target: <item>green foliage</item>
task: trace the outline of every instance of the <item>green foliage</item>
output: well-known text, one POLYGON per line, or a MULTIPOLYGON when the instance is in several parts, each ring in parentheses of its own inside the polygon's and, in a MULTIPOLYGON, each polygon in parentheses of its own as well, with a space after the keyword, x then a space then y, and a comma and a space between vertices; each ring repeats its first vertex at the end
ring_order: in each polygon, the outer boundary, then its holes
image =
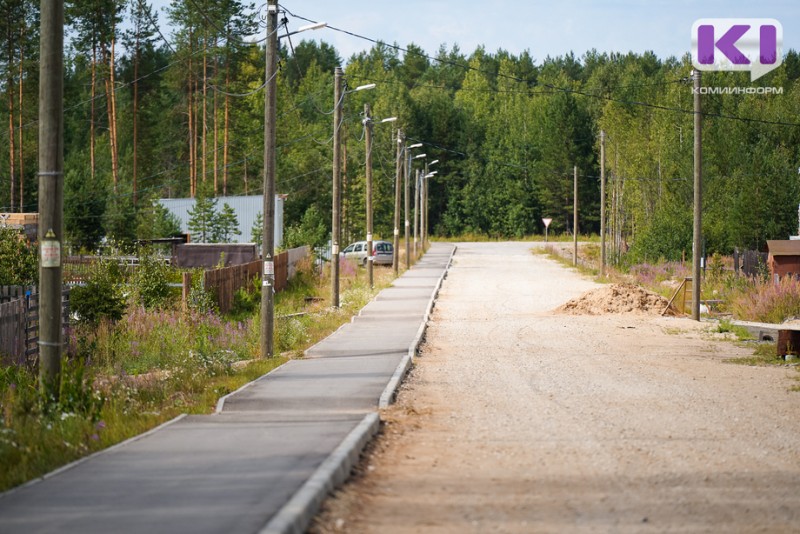
POLYGON ((745 327, 732 324, 731 320, 727 319, 721 319, 718 325, 717 331, 720 333, 732 333, 736 336, 738 340, 750 340, 754 338, 745 327))
MULTIPOLYGON (((355 118, 369 101, 374 117, 398 116, 398 123, 376 127, 373 147, 374 233, 392 235, 396 128, 402 128, 409 139, 426 142, 427 159, 412 162, 410 177, 436 158, 438 175, 429 181, 430 230, 445 237, 470 233, 500 238, 544 233, 541 217, 552 217, 552 233, 572 233, 573 167, 578 167, 580 233, 599 232, 599 132, 606 131, 609 229, 614 231, 612 258, 617 259, 631 246, 631 261, 655 257, 676 258, 687 246, 687 228, 691 227, 692 171, 692 94, 684 80, 691 69, 689 58, 658 58, 652 52, 619 54, 593 51, 534 60, 529 53, 440 47, 433 62, 413 43, 402 44, 409 53, 379 43, 345 61, 348 87, 375 82, 381 90, 347 93, 341 131, 345 145, 342 220, 344 243, 363 236, 365 187, 363 130, 355 118)), ((173 235, 176 225, 151 208, 150 199, 198 196, 193 225, 196 241, 229 240, 240 231, 223 206, 218 214, 212 197, 259 193, 263 174, 263 95, 256 91, 263 82, 264 49, 241 44, 258 23, 242 0, 200 4, 174 1, 164 13, 174 31, 173 48, 161 47, 151 21, 159 15, 146 3, 94 0, 67 6, 67 20, 75 41, 65 60, 65 231, 73 249, 95 250, 105 237, 124 244, 134 239, 173 235), (110 110, 102 104, 112 42, 122 43, 116 56, 118 184, 112 187, 110 110), (207 86, 248 96, 229 97, 207 86)), ((800 61, 795 51, 788 51, 783 66, 765 77, 763 83, 783 89, 784 95, 704 95, 704 234, 708 253, 762 247, 764 240, 794 234, 800 183, 796 178, 800 129, 732 118, 779 120, 800 116, 800 61)), ((343 62, 334 47, 321 41, 281 42, 282 68, 277 76, 277 171, 279 192, 287 194, 285 213, 288 244, 323 241, 321 226, 331 226, 330 147, 333 68, 343 62)), ((0 39, 0 61, 14 75, 22 50, 24 94, 36 94, 38 40, 35 2, 13 0, 0 39)), ((35 205, 35 131, 23 128, 25 205, 35 205)), ((705 85, 724 87, 749 85, 746 73, 706 73, 705 85)), ((17 85, 9 78, 0 90, 3 99, 16 102, 17 85)), ((21 117, 36 116, 36 99, 25 98, 21 117)), ((9 187, 0 188, 0 205, 9 205, 9 187)), ((260 224, 252 239, 261 242, 260 224)))
POLYGON ((756 281, 749 286, 741 289, 732 296, 731 308, 735 317, 744 320, 771 323, 779 323, 794 317, 800 317, 800 282, 789 277, 785 277, 777 284, 771 281, 764 282, 756 281))
POLYGON ((235 235, 241 235, 238 219, 234 210, 229 204, 225 203, 221 212, 215 218, 213 226, 212 239, 216 242, 221 242, 225 243, 230 242, 235 235))
POLYGON ((0 226, 0 286, 7 285, 34 285, 38 279, 38 259, 37 248, 23 237, 18 230, 0 226))
POLYGON ((97 325, 101 320, 118 321, 124 316, 126 303, 122 290, 123 277, 118 265, 114 261, 102 259, 94 264, 90 271, 89 277, 84 286, 77 286, 72 289, 70 295, 70 305, 72 310, 77 313, 80 321, 97 325))
POLYGON ((261 301, 261 278, 254 278, 250 286, 241 288, 234 294, 234 298, 233 307, 230 313, 231 317, 241 317, 254 314, 260 307, 261 301))
POLYGON ((152 239, 174 237, 180 235, 181 232, 179 220, 162 205, 154 200, 145 203, 145 207, 139 210, 137 217, 137 229, 136 234, 139 239, 152 239))
POLYGON ((120 186, 118 190, 123 196, 113 196, 107 204, 103 219, 103 224, 108 238, 126 247, 130 247, 136 238, 136 225, 131 223, 136 219, 134 207, 130 200, 130 191, 125 186, 120 186))
POLYGON ((314 247, 323 246, 327 241, 329 237, 329 232, 327 222, 323 217, 315 206, 311 206, 306 211, 299 225, 292 225, 286 228, 285 232, 284 245, 286 249, 308 245, 314 247))
POLYGON ((631 263, 644 263, 661 259, 672 261, 680 260, 685 252, 690 258, 692 247, 692 215, 690 207, 673 204, 665 206, 657 211, 649 225, 645 226, 642 232, 634 242, 626 260, 631 263))
POLYGON ((202 243, 212 242, 217 234, 217 222, 218 216, 216 209, 217 199, 201 195, 196 198, 194 206, 188 212, 190 217, 188 223, 188 228, 194 239, 202 243))
POLYGON ((263 212, 258 212, 255 220, 251 228, 251 241, 257 244, 260 249, 263 241, 263 212))
POLYGON ((205 289, 203 283, 203 278, 201 273, 195 273, 192 280, 188 302, 188 308, 199 313, 216 313, 218 310, 218 306, 214 298, 213 294, 205 289))
POLYGON ((70 160, 65 163, 67 169, 65 177, 64 194, 64 216, 66 236, 74 247, 80 250, 93 251, 97 249, 104 234, 103 220, 107 204, 107 193, 105 181, 96 174, 93 178, 88 169, 89 165, 88 158, 85 153, 78 153, 70 156, 70 160))
POLYGON ((196 199, 195 205, 189 211, 189 217, 188 228, 196 240, 202 243, 211 242, 230 242, 235 235, 241 235, 238 219, 234 210, 229 204, 225 203, 221 211, 217 210, 217 199, 208 197, 200 194, 196 199))
POLYGON ((139 252, 139 264, 134 273, 132 280, 136 303, 143 306, 147 309, 159 308, 168 305, 171 291, 169 285, 170 268, 162 259, 158 257, 148 248, 141 248, 139 252))

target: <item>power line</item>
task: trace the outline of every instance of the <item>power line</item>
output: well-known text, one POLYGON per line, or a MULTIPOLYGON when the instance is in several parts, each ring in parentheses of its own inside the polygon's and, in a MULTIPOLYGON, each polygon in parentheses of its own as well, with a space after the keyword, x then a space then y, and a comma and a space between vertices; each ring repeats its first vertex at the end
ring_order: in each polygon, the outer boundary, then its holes
MULTIPOLYGON (((559 87, 552 84, 542 84, 507 74, 490 72, 469 65, 446 59, 436 58, 423 53, 411 50, 392 44, 329 25, 326 28, 342 33, 376 44, 380 44, 408 54, 413 54, 430 60, 486 75, 499 77, 526 84, 545 87, 554 91, 573 94, 620 103, 689 114, 695 114, 693 110, 672 107, 637 101, 630 101, 614 98, 609 96, 589 93, 581 90, 559 87)), ((746 122, 795 127, 800 127, 800 123, 793 123, 782 121, 774 121, 714 113, 700 112, 704 116, 715 117, 746 122)), ((318 22, 295 14, 284 8, 290 16, 312 23, 318 22)))
POLYGON ((172 52, 174 54, 176 54, 176 51, 166 37, 165 37, 160 28, 153 18, 149 10, 145 4, 143 4, 143 0, 138 0, 138 4, 141 11, 145 13, 152 26, 157 32, 160 36, 163 41, 172 52))

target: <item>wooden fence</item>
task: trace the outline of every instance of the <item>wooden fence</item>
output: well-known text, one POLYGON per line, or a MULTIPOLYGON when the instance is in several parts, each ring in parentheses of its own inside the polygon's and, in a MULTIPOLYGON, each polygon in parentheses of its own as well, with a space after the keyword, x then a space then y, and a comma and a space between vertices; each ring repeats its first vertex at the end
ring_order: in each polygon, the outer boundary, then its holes
MULTIPOLYGON (((263 266, 263 261, 256 261, 238 265, 204 272, 203 284, 205 289, 213 294, 221 312, 226 313, 232 309, 235 293, 241 288, 253 288, 253 279, 260 279, 263 266)), ((309 247, 301 247, 277 254, 274 259, 275 271, 275 292, 284 290, 295 271, 296 263, 309 256, 309 247)))
POLYGON ((0 354, 3 363, 21 363, 22 357, 25 351, 25 345, 26 335, 25 331, 26 323, 26 311, 24 298, 8 302, 0 303, 0 354))
MULTIPOLYGON (((38 289, 34 286, 29 287, 19 286, 1 286, 0 291, 0 357, 4 363, 25 364, 33 364, 38 357, 39 309, 39 298, 38 289)), ((70 288, 65 288, 62 292, 62 322, 64 331, 63 335, 65 343, 70 329, 69 317, 70 312, 69 301, 70 288)))

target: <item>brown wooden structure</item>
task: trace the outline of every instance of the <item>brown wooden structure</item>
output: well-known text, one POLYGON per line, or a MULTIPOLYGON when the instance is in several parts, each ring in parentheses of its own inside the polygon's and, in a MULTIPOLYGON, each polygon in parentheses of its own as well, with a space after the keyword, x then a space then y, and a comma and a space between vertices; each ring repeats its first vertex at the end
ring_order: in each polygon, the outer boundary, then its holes
POLYGON ((767 262, 771 277, 773 281, 777 282, 787 276, 795 278, 800 278, 800 240, 767 240, 769 256, 767 262))

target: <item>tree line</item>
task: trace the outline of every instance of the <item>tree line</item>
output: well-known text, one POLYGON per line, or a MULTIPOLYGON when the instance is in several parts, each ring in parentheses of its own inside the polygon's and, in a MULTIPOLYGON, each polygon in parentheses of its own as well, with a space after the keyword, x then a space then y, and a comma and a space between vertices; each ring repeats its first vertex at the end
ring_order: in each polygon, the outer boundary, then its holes
MULTIPOLYGON (((378 43, 344 61, 330 44, 281 38, 278 80, 278 193, 287 194, 284 217, 290 234, 322 240, 330 229, 333 85, 334 67, 344 63, 347 89, 375 82, 376 90, 347 93, 344 100, 343 229, 347 240, 364 238, 365 159, 361 110, 368 101, 376 118, 398 116, 398 122, 376 126, 374 133, 375 227, 377 235, 392 235, 396 134, 402 128, 410 143, 423 142, 428 161, 439 159, 429 193, 431 233, 447 236, 473 234, 512 238, 543 232, 542 217, 552 217, 551 231, 572 232, 573 168, 578 170, 581 233, 600 231, 599 132, 606 132, 608 228, 617 254, 634 261, 691 254, 693 139, 690 58, 660 58, 651 53, 591 53, 540 58, 480 47, 470 52, 444 46, 430 55, 417 46, 378 43)), ((106 237, 122 243, 158 236, 173 227, 153 202, 155 198, 259 194, 262 188, 263 139, 264 27, 254 5, 238 0, 174 0, 163 14, 155 11, 147 0, 86 0, 67 2, 68 46, 65 59, 65 227, 72 248, 92 250, 106 237)), ((757 82, 781 90, 783 94, 704 94, 704 228, 707 252, 760 247, 766 239, 784 238, 797 231, 798 171, 800 164, 800 56, 789 50, 782 66, 757 82)), ((0 125, 0 211, 37 211, 36 156, 37 150, 38 6, 31 0, 5 0, 0 7, 0 125)), ((744 73, 703 73, 706 86, 739 87, 751 85, 744 73)), ((289 28, 304 23, 287 14, 289 28)))

